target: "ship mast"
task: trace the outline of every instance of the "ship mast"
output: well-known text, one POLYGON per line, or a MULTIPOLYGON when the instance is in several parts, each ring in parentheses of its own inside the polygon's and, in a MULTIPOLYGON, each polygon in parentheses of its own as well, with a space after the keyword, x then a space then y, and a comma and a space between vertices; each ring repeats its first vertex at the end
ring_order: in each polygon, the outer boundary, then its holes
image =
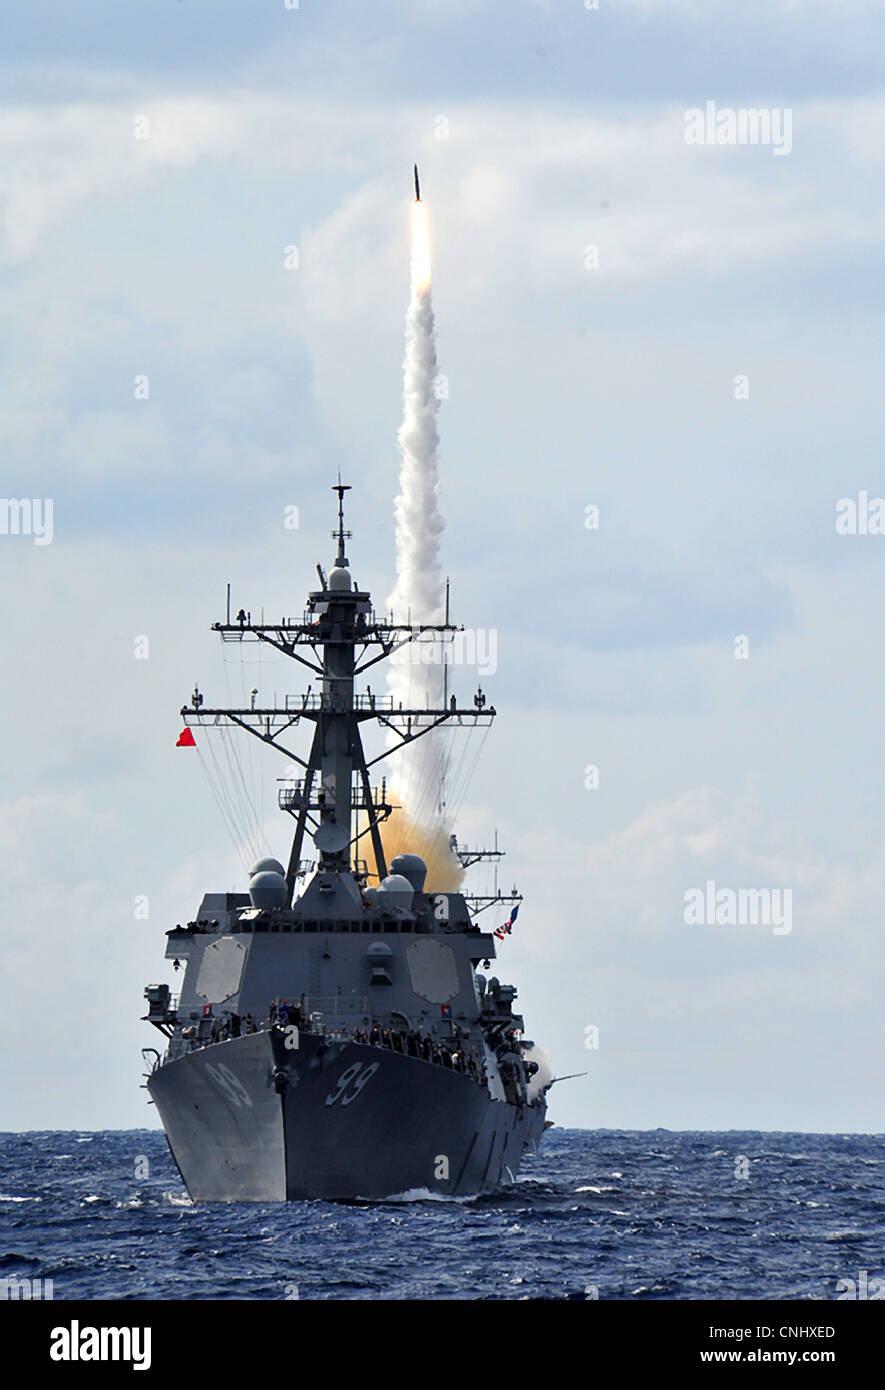
POLYGON ((465 871, 478 862, 489 862, 494 864, 494 892, 490 894, 465 893, 465 898, 475 917, 480 912, 495 904, 520 904, 523 900, 523 895, 519 893, 514 882, 510 893, 505 893, 500 890, 498 880, 498 868, 500 860, 505 856, 505 851, 498 848, 497 828, 494 833, 494 847, 491 849, 463 846, 459 844, 454 833, 450 838, 450 848, 465 871))
POLYGON ((321 588, 310 593, 302 622, 255 623, 243 608, 231 623, 229 604, 225 621, 211 624, 225 642, 261 641, 305 666, 319 678, 319 692, 285 697, 284 707, 236 709, 206 708, 198 689, 180 713, 187 727, 240 727, 302 768, 302 776, 280 791, 280 806, 296 820, 287 873, 288 900, 291 904, 297 878, 302 872, 302 849, 309 829, 318 852, 320 872, 353 872, 355 843, 366 833, 370 836, 379 879, 387 873, 379 825, 396 809, 387 800, 383 781, 380 797, 370 784, 370 768, 446 722, 487 728, 497 712, 478 688, 471 708, 459 707, 454 696, 441 709, 395 707, 392 697, 354 691, 356 678, 403 646, 451 639, 459 629, 446 614, 444 623, 401 624, 377 618, 368 593, 355 587, 344 544, 353 534, 344 527, 344 494, 351 488, 339 481, 331 489, 338 495, 338 527, 330 534, 337 543, 337 554, 328 576, 317 566, 321 588), (397 743, 367 761, 359 727, 371 719, 396 734, 397 743), (288 746, 288 737, 304 720, 315 726, 307 760, 288 746), (361 814, 367 822, 361 830, 355 823, 361 814))

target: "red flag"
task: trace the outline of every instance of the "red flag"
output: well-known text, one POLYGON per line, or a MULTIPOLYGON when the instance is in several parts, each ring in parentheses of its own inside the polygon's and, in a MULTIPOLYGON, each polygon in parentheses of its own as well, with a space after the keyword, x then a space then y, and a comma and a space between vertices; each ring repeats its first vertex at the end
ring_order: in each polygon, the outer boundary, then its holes
POLYGON ((196 746, 194 738, 190 728, 185 727, 179 736, 176 747, 187 747, 196 746))

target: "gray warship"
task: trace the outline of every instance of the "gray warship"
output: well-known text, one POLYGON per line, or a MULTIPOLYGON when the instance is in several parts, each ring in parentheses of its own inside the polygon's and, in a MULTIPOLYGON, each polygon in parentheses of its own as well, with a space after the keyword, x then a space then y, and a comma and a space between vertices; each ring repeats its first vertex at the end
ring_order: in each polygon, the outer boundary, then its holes
MULTIPOLYGON (((370 777, 370 767, 443 724, 487 726, 496 714, 480 690, 463 709, 452 695, 440 709, 404 709, 389 697, 355 690, 358 676, 405 644, 449 640, 457 630, 446 613, 442 624, 401 624, 379 616, 352 577, 345 544, 344 485, 338 480, 337 554, 328 574, 317 564, 320 587, 309 594, 302 622, 255 623, 243 608, 232 621, 229 588, 226 621, 212 624, 224 642, 262 642, 311 669, 313 685, 280 708, 210 709, 197 689, 183 711, 185 744, 193 741, 192 729, 239 728, 258 738, 296 766, 279 790, 279 806, 295 823, 288 864, 262 858, 251 869, 248 892, 206 893, 194 920, 167 932, 166 958, 185 970, 178 996, 165 983, 146 987, 147 1018, 165 1037, 165 1050, 145 1048, 146 1083, 186 1189, 193 1201, 378 1200, 416 1191, 456 1197, 490 1192, 513 1181, 524 1154, 537 1149, 546 1121, 547 1067, 540 1067, 514 1006, 516 990, 490 974, 497 938, 474 919, 495 902, 518 901, 518 893, 477 895, 426 888, 426 863, 415 853, 399 853, 386 865, 382 827, 395 808, 370 777), (360 727, 369 720, 387 729, 388 748, 367 761, 360 727), (289 746, 302 724, 314 730, 306 757, 289 746), (370 846, 375 872, 359 854, 370 846), (311 837, 315 859, 304 858, 311 837)), ((460 851, 461 865, 501 854, 495 851, 460 851)))

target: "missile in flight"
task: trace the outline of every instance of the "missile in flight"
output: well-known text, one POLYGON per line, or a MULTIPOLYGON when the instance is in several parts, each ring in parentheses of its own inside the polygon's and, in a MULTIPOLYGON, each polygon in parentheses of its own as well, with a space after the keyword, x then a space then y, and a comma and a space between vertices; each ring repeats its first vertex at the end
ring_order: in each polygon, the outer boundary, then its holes
POLYGON ((418 172, 416 163, 413 167, 414 171, 415 199, 417 201, 421 201, 418 172))

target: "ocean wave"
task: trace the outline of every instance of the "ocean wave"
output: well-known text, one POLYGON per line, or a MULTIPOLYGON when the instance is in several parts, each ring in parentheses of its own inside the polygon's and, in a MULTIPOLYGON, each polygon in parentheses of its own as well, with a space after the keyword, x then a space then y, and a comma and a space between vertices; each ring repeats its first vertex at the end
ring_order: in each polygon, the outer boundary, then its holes
POLYGON ((302 1301, 351 1298, 500 1300, 585 1298, 682 1299, 831 1299, 835 1266, 878 1271, 885 1242, 885 1165, 880 1137, 689 1135, 555 1130, 556 1141, 526 1162, 516 1184, 479 1196, 454 1197, 425 1187, 397 1192, 383 1202, 195 1203, 185 1194, 161 1131, 96 1133, 76 1162, 52 1162, 76 1142, 76 1134, 6 1135, 0 1148, 0 1206, 7 1240, 0 1267, 11 1274, 46 1274, 66 1299, 151 1298, 164 1299, 283 1298, 291 1285, 302 1301), (724 1181, 725 1157, 709 1158, 717 1150, 751 1152, 766 1180, 741 1184, 724 1181), (149 1177, 133 1177, 133 1154, 149 1157, 149 1177), (831 1260, 820 1259, 825 1241, 834 1247, 831 1260), (612 1208, 612 1195, 628 1207, 612 1208))
POLYGON ((440 1202, 445 1203, 459 1203, 472 1202, 476 1200, 476 1196, 457 1196, 442 1193, 425 1188, 416 1188, 393 1194, 381 1199, 374 1199, 359 1197, 355 1201, 376 1205, 380 1202, 389 1203, 440 1202))

